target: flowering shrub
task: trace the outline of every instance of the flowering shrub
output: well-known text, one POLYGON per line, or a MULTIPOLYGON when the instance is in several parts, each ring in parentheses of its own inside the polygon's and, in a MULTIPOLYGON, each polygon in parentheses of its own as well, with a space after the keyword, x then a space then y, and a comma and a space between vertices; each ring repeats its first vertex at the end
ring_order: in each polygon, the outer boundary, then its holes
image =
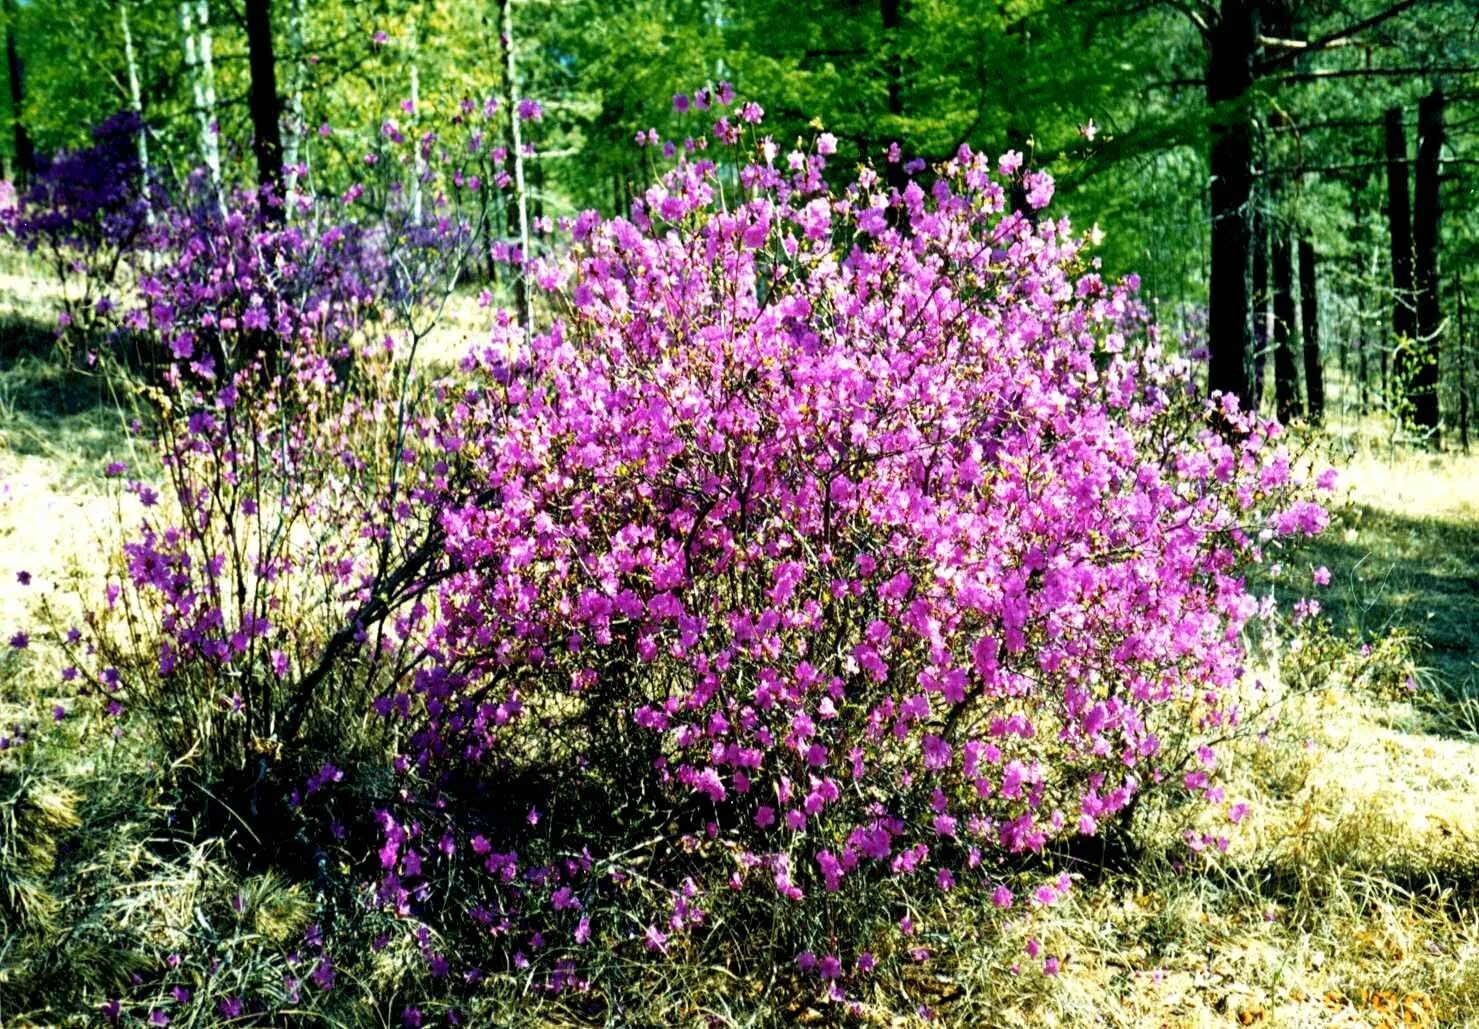
MULTIPOLYGON (((1244 626, 1261 612, 1242 575, 1278 537, 1319 532, 1325 519, 1276 443, 1277 426, 1195 393, 1186 364, 1164 353, 1129 284, 1105 282, 1064 221, 1048 217, 1053 181, 1010 152, 994 166, 965 147, 926 181, 865 169, 844 189, 824 179, 832 137, 784 154, 771 138, 744 143, 764 114, 751 102, 719 115, 709 136, 663 147, 677 162, 622 218, 578 216, 565 254, 525 265, 550 317, 528 326, 499 311, 487 339, 447 378, 428 383, 415 351, 471 258, 488 205, 452 153, 494 161, 476 128, 462 147, 382 130, 402 158, 365 163, 412 173, 434 213, 416 218, 405 181, 324 201, 301 195, 288 222, 258 217, 251 199, 163 212, 121 325, 158 341, 161 493, 143 473, 116 466, 144 513, 77 662, 114 715, 132 709, 207 781, 226 780, 238 820, 301 807, 343 777, 319 755, 357 743, 392 754, 402 787, 375 811, 375 901, 406 920, 430 975, 475 984, 491 969, 528 969, 545 990, 583 989, 605 961, 722 944, 733 962, 784 957, 834 990, 897 952, 933 896, 969 888, 1001 909, 1054 903, 1070 885, 1033 862, 1053 846, 1104 831, 1160 780, 1222 806, 1207 737, 1237 724, 1244 626), (726 945, 736 924, 766 930, 726 945), (1005 209, 1014 192, 1039 215, 1005 209)), ((692 98, 698 112, 731 107, 724 91, 692 98)))
POLYGON ((61 325, 87 328, 110 310, 106 297, 127 257, 138 244, 149 219, 149 190, 141 175, 136 139, 144 127, 136 114, 123 111, 93 128, 94 146, 75 152, 63 152, 43 161, 26 193, 0 208, 0 222, 28 252, 41 255, 59 282, 62 293, 61 325))
POLYGON ((258 789, 283 757, 296 774, 304 735, 344 741, 346 712, 366 720, 377 683, 399 673, 386 616, 422 590, 440 532, 434 513, 446 465, 420 441, 430 396, 414 357, 450 292, 475 258, 484 212, 462 168, 491 159, 465 104, 457 117, 475 141, 426 135, 413 142, 387 126, 373 210, 364 203, 364 183, 335 198, 297 197, 293 219, 276 218, 256 193, 238 193, 225 202, 207 193, 155 207, 127 287, 110 307, 114 339, 136 345, 148 373, 138 384, 150 403, 158 466, 109 466, 135 500, 141 523, 123 547, 103 604, 90 615, 91 633, 68 636, 78 666, 104 697, 111 715, 132 708, 172 755, 189 757, 207 782, 221 776, 251 789, 245 805, 257 816, 258 789), (402 174, 415 173, 428 198, 413 215, 402 174), (363 655, 371 631, 381 648, 363 655))
MULTIPOLYGON (((441 412, 440 446, 470 469, 469 495, 438 512, 447 562, 421 668, 376 710, 404 726, 405 760, 427 788, 420 811, 384 812, 381 898, 409 915, 463 907, 473 933, 497 940, 498 960, 538 967, 546 987, 582 985, 573 949, 665 952, 734 919, 712 913, 761 897, 777 944, 826 981, 868 970, 870 936, 931 893, 969 884, 1010 908, 1009 869, 1060 840, 1098 832, 1173 769, 1179 785, 1217 803, 1212 754, 1196 738, 1237 722, 1223 695, 1243 673, 1242 627, 1259 612, 1241 571, 1274 537, 1320 531, 1326 517, 1293 480, 1272 425, 1194 393, 1185 364, 1164 356, 1128 284, 1105 283, 1062 221, 1003 209, 1015 182, 1035 209, 1050 202, 1051 178, 962 149, 931 181, 887 192, 871 169, 839 192, 823 179, 830 138, 786 154, 763 138, 751 164, 716 164, 697 141, 623 219, 575 218, 567 257, 534 269, 558 314, 534 334, 504 318, 463 369, 471 381, 441 412), (481 887, 435 898, 436 866, 470 861, 485 871, 481 887)), ((762 112, 750 103, 712 126, 719 145, 736 145, 762 112)), ((1053 903, 1068 881, 1039 885, 1035 902, 1053 903)))

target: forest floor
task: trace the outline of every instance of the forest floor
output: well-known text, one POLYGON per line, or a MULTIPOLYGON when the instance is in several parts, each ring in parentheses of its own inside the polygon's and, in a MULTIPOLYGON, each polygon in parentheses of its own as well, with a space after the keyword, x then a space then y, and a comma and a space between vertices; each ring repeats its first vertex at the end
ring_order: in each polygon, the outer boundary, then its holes
MULTIPOLYGON (((919 931, 939 943, 937 960, 876 990, 866 1017, 878 1024, 910 1024, 931 1011, 948 1023, 1000 1025, 1461 1025, 1479 1021, 1479 633, 1479 456, 1419 454, 1360 445, 1346 463, 1343 492, 1329 532, 1286 573, 1308 583, 1310 567, 1329 566, 1333 581, 1321 594, 1332 628, 1289 637, 1269 651, 1257 692, 1280 700, 1276 712, 1231 744, 1222 766, 1229 798, 1249 801, 1248 817, 1228 830, 1228 851, 1187 868, 1170 813, 1146 812, 1135 830, 1143 852, 1126 868, 1085 870, 1067 902, 1031 916, 1015 939, 975 938, 969 913, 942 908, 919 931), (1053 977, 1020 951, 1027 934, 1062 963, 1053 977)), ((117 530, 102 467, 108 461, 138 462, 114 397, 103 379, 67 372, 45 352, 45 331, 0 332, 0 625, 6 637, 35 614, 27 609, 47 586, 98 580, 100 543, 117 530), (22 570, 34 577, 28 590, 15 584, 22 570)), ((832 1009, 806 1001, 780 1001, 754 998, 756 1021, 831 1022, 832 1009)), ((45 686, 0 673, 0 727, 22 706, 48 704, 45 686)), ((707 1002, 672 996, 663 1014, 678 1025, 695 1021, 707 1002)), ((4 982, 7 945, 0 943, 0 993, 4 982)))

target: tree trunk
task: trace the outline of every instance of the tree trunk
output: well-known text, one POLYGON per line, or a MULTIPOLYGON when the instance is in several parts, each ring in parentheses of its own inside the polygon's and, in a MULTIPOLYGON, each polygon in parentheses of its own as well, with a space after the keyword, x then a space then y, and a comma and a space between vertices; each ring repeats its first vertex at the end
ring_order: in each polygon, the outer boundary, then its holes
MULTIPOLYGON (((900 122, 903 114, 901 37, 902 33, 902 0, 880 0, 880 17, 886 89, 886 109, 888 114, 890 142, 905 142, 898 139, 900 122)), ((904 169, 902 155, 900 161, 884 162, 884 179, 892 189, 902 192, 907 186, 908 176, 904 169)), ((887 212, 888 223, 906 233, 909 225, 902 209, 890 207, 887 212)))
POLYGON ((1261 197, 1254 208, 1251 234, 1253 277, 1252 292, 1254 365, 1253 387, 1251 396, 1252 406, 1256 411, 1263 403, 1267 357, 1272 335, 1272 324, 1269 298, 1268 231, 1266 206, 1261 197))
POLYGON ((414 148, 414 157, 412 181, 410 187, 411 216, 413 223, 420 225, 423 215, 422 180, 425 170, 416 125, 420 115, 419 106, 420 93, 419 76, 419 37, 416 18, 413 12, 409 20, 408 31, 408 87, 411 106, 410 121, 407 130, 414 148))
MULTIPOLYGON (((518 111, 518 86, 515 39, 513 31, 512 0, 497 0, 500 30, 500 42, 506 91, 517 216, 517 226, 522 260, 526 266, 531 257, 529 224, 521 122, 518 111)), ((516 301, 527 335, 532 337, 533 329, 532 294, 528 287, 526 267, 520 267, 515 279, 516 301)))
POLYGON ((1439 427, 1438 377, 1440 356, 1441 309, 1438 268, 1441 211, 1439 194, 1441 153, 1444 140, 1444 95, 1440 85, 1418 102, 1418 143, 1414 182, 1413 235, 1417 330, 1413 351, 1414 365, 1410 396, 1414 424, 1431 433, 1436 444, 1439 427))
POLYGON ((276 66, 271 23, 271 0, 246 0, 245 13, 250 79, 249 108, 253 131, 252 145, 258 174, 258 185, 264 196, 263 211, 269 218, 280 219, 282 215, 283 163, 281 131, 281 104, 276 87, 276 66))
POLYGON ((1469 450, 1469 415, 1470 411, 1468 377, 1470 358, 1466 319, 1466 300, 1461 277, 1460 278, 1457 298, 1457 364, 1459 375, 1459 422, 1461 445, 1466 454, 1469 450))
MULTIPOLYGON (((1395 350, 1391 369, 1397 381, 1396 392, 1401 394, 1404 404, 1409 400, 1413 374, 1412 350, 1417 333, 1413 265, 1413 246, 1406 146, 1401 109, 1395 107, 1385 110, 1384 124, 1387 183, 1387 212, 1391 250, 1392 308, 1392 326, 1395 350)), ((1384 361, 1384 392, 1389 392, 1384 361)), ((1388 393, 1386 400, 1391 405, 1394 398, 1388 393)))
POLYGON ((1249 370, 1251 336, 1249 260, 1252 239, 1251 208, 1254 152, 1252 129, 1244 101, 1252 84, 1260 21, 1258 0, 1222 0, 1220 15, 1208 38, 1207 99, 1212 111, 1210 161, 1211 266, 1209 276, 1209 389, 1235 395, 1245 409, 1251 406, 1252 394, 1249 370))
POLYGON ((129 8, 134 0, 118 0, 120 27, 123 39, 131 112, 139 119, 139 123, 136 143, 142 182, 147 190, 150 173, 147 131, 143 123, 143 114, 138 66, 129 17, 129 8))
POLYGON ((1306 236, 1298 242, 1298 267, 1305 387, 1308 417, 1312 423, 1319 424, 1324 420, 1324 386, 1318 323, 1318 298, 1316 272, 1316 254, 1311 241, 1306 236))
POLYGON ((284 186, 290 211, 297 196, 297 189, 302 177, 301 168, 303 157, 302 145, 306 130, 303 95, 306 78, 306 61, 304 39, 304 0, 291 0, 289 10, 289 44, 292 63, 291 80, 289 86, 285 129, 283 141, 284 186))
POLYGON ((18 52, 15 32, 16 10, 14 0, 4 0, 3 11, 5 22, 5 39, 15 150, 14 164, 16 184, 24 188, 35 170, 35 150, 24 121, 24 81, 23 68, 18 52))
POLYGON ((1301 415, 1297 375, 1291 336, 1296 315, 1293 294, 1292 250, 1287 227, 1278 226, 1273 233, 1271 251, 1272 300, 1274 320, 1275 409, 1277 420, 1286 425, 1301 415))
POLYGON ((902 25, 901 0, 880 0, 880 15, 883 37, 888 113, 896 117, 903 114, 902 93, 902 64, 899 41, 902 25))
POLYGON ((198 124, 200 157, 208 172, 213 187, 218 193, 221 185, 221 171, 212 46, 210 30, 208 0, 180 0, 179 13, 187 74, 191 81, 192 95, 198 124))

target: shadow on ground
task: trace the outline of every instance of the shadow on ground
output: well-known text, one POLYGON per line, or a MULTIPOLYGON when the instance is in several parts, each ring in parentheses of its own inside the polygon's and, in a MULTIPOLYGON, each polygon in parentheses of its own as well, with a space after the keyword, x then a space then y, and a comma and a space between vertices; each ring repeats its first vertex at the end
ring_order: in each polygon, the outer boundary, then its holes
POLYGON ((113 386, 104 375, 90 374, 66 359, 57 349, 52 328, 32 320, 13 316, 0 319, 0 451, 19 457, 38 457, 50 461, 66 477, 96 478, 104 462, 117 453, 126 435, 126 421, 113 386))
POLYGON ((1330 529, 1301 552, 1298 567, 1288 570, 1290 592, 1315 593, 1336 629, 1350 629, 1369 641, 1399 630, 1410 630, 1426 644, 1421 660, 1434 674, 1433 686, 1448 697, 1479 695, 1479 523, 1417 512, 1400 513, 1354 502, 1335 511, 1330 529), (1323 589, 1310 590, 1309 568, 1328 566, 1332 582, 1323 589))

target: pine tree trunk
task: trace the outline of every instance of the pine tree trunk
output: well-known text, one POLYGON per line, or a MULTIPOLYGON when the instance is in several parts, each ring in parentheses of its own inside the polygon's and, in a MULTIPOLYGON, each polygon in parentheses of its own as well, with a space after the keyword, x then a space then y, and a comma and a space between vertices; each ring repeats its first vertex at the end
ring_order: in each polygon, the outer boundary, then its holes
POLYGON ((271 25, 271 0, 246 0, 245 15, 250 81, 249 108, 253 131, 252 147, 257 168, 258 185, 264 194, 263 212, 270 218, 280 219, 282 215, 283 165, 281 130, 281 103, 276 88, 276 64, 271 25))
MULTIPOLYGON (((1412 358, 1417 329, 1413 272, 1413 246, 1406 146, 1401 108, 1386 109, 1384 122, 1387 183, 1387 212, 1391 250, 1392 308, 1392 327, 1395 347, 1391 370, 1404 403, 1410 402, 1410 390, 1415 371, 1412 358)), ((1384 393, 1389 390, 1384 360, 1384 393)), ((1394 401, 1389 392, 1386 398, 1389 405, 1394 401)))
POLYGON ((1324 389, 1323 370, 1319 340, 1316 256, 1312 242, 1307 238, 1300 238, 1298 245, 1298 267, 1302 342, 1307 412, 1311 423, 1321 424, 1324 414, 1324 389))
POLYGON ((1271 252, 1272 301, 1274 320, 1275 409, 1277 420, 1286 425, 1300 416, 1297 374, 1292 342, 1292 334, 1296 315, 1293 294, 1293 273, 1292 250, 1287 227, 1280 226, 1273 232, 1271 252))
POLYGON ((1414 424, 1432 434, 1435 444, 1439 427, 1438 377, 1440 356, 1441 308, 1438 268, 1441 208, 1439 196, 1441 152, 1444 140, 1444 95, 1440 85, 1421 99, 1418 108, 1418 142, 1414 181, 1413 237, 1417 327, 1412 384, 1410 395, 1414 424))
POLYGON ((1251 353, 1251 315, 1249 281, 1249 261, 1252 242, 1251 215, 1254 152, 1252 127, 1244 104, 1253 81, 1260 18, 1258 0, 1223 0, 1218 21, 1209 35, 1207 98, 1214 116, 1211 129, 1210 170, 1211 266, 1209 276, 1209 389, 1235 395, 1245 408, 1251 406, 1252 396, 1249 368, 1251 353))
POLYGON ((23 187, 27 184, 36 167, 34 146, 24 121, 24 73, 18 50, 15 32, 16 10, 14 0, 4 0, 3 11, 5 22, 5 39, 15 150, 15 177, 17 185, 23 187))

